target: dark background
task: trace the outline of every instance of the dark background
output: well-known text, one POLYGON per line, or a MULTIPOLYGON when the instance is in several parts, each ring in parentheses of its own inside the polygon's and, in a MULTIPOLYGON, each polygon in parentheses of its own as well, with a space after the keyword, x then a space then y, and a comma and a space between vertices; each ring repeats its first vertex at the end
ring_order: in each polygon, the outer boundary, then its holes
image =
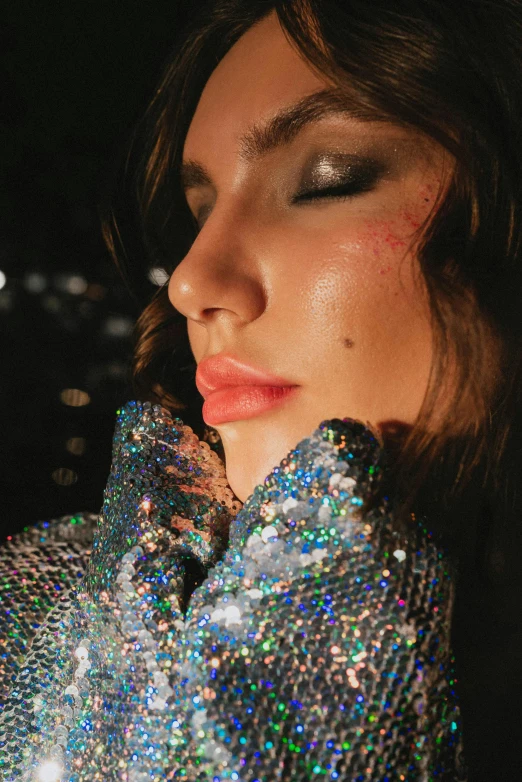
POLYGON ((0 539, 35 521, 84 510, 99 511, 110 465, 112 437, 117 407, 132 396, 129 376, 132 328, 138 312, 103 245, 97 208, 132 126, 146 107, 167 56, 176 43, 189 12, 188 3, 172 0, 50 0, 18 0, 4 5, 0 27, 0 347, 1 374, 0 397, 1 470, 0 475, 0 539))

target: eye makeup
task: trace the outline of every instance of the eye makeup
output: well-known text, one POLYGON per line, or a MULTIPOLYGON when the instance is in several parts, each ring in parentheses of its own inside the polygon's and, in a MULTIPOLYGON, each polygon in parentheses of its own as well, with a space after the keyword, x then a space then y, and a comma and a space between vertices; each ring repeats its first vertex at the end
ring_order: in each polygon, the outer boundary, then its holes
POLYGON ((382 160, 360 155, 333 153, 316 155, 306 166, 297 191, 292 198, 292 202, 296 203, 314 200, 318 198, 342 196, 348 197, 373 189, 380 178, 388 171, 388 167, 382 160))
MULTIPOLYGON (((286 152, 284 162, 278 161, 271 174, 265 161, 262 169, 259 195, 264 199, 264 185, 279 180, 287 204, 303 206, 329 199, 346 200, 371 191, 390 179, 402 178, 411 168, 416 166, 426 153, 420 139, 404 138, 374 138, 371 133, 365 138, 353 139, 356 151, 346 152, 339 146, 338 130, 336 138, 311 141, 313 146, 303 145, 304 156, 299 164, 300 153, 289 156, 286 152)), ((208 191, 208 187, 202 188, 196 202, 192 208, 196 213, 194 219, 196 232, 200 231, 213 208, 217 195, 212 185, 213 194, 211 199, 202 195, 203 189, 208 191)), ((260 170, 254 167, 256 173, 260 170)))

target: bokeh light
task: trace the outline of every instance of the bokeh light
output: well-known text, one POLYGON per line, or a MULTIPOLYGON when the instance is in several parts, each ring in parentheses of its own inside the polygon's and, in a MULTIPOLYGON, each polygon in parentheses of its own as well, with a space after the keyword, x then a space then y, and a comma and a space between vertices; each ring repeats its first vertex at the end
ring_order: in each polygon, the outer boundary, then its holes
POLYGON ((78 474, 73 470, 61 467, 53 471, 52 476, 54 482, 61 486, 70 486, 77 482, 78 478, 78 474))
POLYGON ((61 391, 60 396, 61 401, 66 405, 73 407, 81 407, 89 404, 91 400, 89 394, 85 391, 75 388, 66 388, 61 391))

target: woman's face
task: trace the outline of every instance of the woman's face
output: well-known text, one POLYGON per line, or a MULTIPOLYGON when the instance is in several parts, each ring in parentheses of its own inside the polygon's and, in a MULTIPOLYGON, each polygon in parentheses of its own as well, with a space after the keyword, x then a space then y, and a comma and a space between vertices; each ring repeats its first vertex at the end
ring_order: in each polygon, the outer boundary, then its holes
POLYGON ((267 407, 252 403, 252 388, 245 389, 241 414, 218 415, 218 407, 209 396, 207 422, 219 431, 225 450, 227 478, 237 497, 244 501, 283 456, 324 419, 349 416, 370 424, 384 435, 394 425, 410 426, 418 414, 427 386, 432 356, 430 316, 411 233, 430 215, 439 188, 444 188, 452 166, 446 152, 413 131, 389 123, 363 121, 337 109, 326 108, 327 98, 300 103, 301 111, 263 131, 268 121, 330 85, 313 72, 285 37, 274 12, 244 34, 220 62, 206 84, 190 126, 183 151, 187 201, 201 228, 192 246, 169 280, 171 304, 187 318, 188 336, 197 365, 210 356, 223 355, 280 378, 295 387, 289 394, 264 388, 259 395, 266 402, 268 392, 278 403, 267 407))

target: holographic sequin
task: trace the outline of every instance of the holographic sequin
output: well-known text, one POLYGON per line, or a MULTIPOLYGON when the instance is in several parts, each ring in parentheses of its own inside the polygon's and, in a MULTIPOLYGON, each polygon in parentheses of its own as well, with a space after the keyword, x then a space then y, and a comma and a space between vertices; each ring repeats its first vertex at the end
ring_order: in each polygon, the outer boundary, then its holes
POLYGON ((325 421, 282 460, 241 506, 227 485, 222 461, 181 422, 159 406, 130 402, 118 414, 112 466, 86 572, 48 612, 18 668, 0 719, 0 764, 5 782, 155 782, 172 779, 253 782, 332 780, 454 780, 462 777, 460 716, 454 689, 449 641, 453 580, 449 563, 426 529, 415 522, 406 536, 393 529, 389 502, 378 494, 384 465, 380 448, 370 430, 352 419, 325 421), (188 575, 199 566, 201 575, 194 589, 187 589, 188 575))
POLYGON ((50 610, 62 601, 70 588, 83 577, 90 553, 90 548, 98 518, 96 514, 83 513, 65 516, 49 521, 42 521, 7 539, 0 549, 0 713, 6 701, 13 680, 17 673, 35 634, 50 610))

